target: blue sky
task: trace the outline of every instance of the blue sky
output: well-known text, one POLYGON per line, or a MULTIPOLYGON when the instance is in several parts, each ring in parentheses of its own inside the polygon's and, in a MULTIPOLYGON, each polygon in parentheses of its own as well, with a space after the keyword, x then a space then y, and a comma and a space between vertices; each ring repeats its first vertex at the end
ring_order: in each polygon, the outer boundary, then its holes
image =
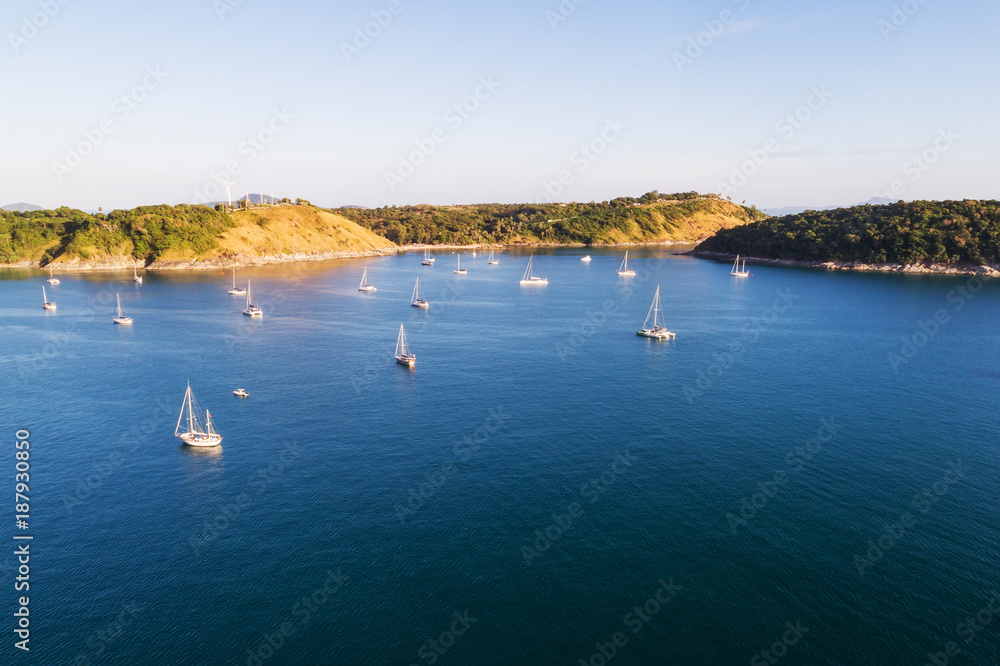
POLYGON ((0 12, 4 131, 0 135, 0 204, 18 201, 93 209, 225 198, 220 182, 231 180, 234 198, 249 190, 307 199, 321 205, 605 200, 655 189, 715 191, 761 207, 850 204, 893 191, 902 199, 999 198, 992 166, 1000 147, 998 130, 1000 43, 994 37, 1000 6, 985 2, 725 0, 714 2, 501 1, 479 2, 396 0, 325 4, 286 0, 182 0, 174 3, 61 0, 8 0, 0 12))

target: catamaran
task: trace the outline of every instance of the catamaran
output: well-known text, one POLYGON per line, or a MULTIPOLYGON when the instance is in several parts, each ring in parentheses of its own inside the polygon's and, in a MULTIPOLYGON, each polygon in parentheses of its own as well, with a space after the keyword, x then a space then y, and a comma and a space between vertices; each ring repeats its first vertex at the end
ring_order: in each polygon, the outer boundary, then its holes
POLYGON ((52 269, 50 266, 50 277, 47 281, 49 284, 56 285, 60 283, 60 279, 54 278, 52 271, 52 269))
POLYGON ((660 310, 659 285, 657 287, 653 301, 644 323, 641 329, 635 335, 661 340, 674 338, 675 334, 664 327, 659 325, 658 321, 660 310), (652 316, 652 327, 649 326, 649 321, 652 316))
POLYGON ((740 255, 737 255, 736 259, 733 266, 731 270, 731 275, 737 277, 748 277, 752 275, 745 269, 745 258, 742 264, 742 269, 740 266, 740 255))
POLYGON ((117 306, 115 315, 113 318, 113 323, 120 325, 131 326, 133 322, 132 318, 124 316, 120 301, 120 295, 116 293, 117 306))
POLYGON ((497 265, 499 264, 499 260, 494 258, 494 254, 492 250, 491 251, 488 260, 488 264, 491 265, 497 265))
POLYGON ((467 274, 467 269, 463 269, 460 264, 460 254, 457 254, 457 267, 453 272, 454 274, 465 275, 467 274))
POLYGON ((137 275, 137 272, 135 266, 133 266, 133 281, 141 284, 143 281, 143 277, 137 275))
POLYGON ((529 257, 529 261, 524 274, 520 282, 521 285, 548 285, 548 280, 546 278, 533 275, 533 256, 529 257))
POLYGON ((231 295, 246 295, 246 288, 242 287, 238 287, 235 280, 235 269, 233 269, 232 274, 232 285, 228 292, 231 295))
POLYGON ((629 269, 627 264, 628 258, 628 251, 626 251, 624 259, 617 272, 618 276, 635 276, 636 274, 634 270, 629 269))
POLYGON ((426 266, 433 266, 436 258, 430 255, 429 248, 425 248, 425 252, 424 259, 421 263, 426 266))
POLYGON ((56 310, 57 306, 56 306, 55 302, 49 302, 46 295, 45 290, 45 286, 42 287, 43 293, 43 309, 48 310, 56 310))
POLYGON ((253 299, 253 294, 249 278, 248 281, 246 291, 247 298, 246 299, 246 306, 243 312, 243 314, 252 318, 260 317, 264 316, 262 310, 259 306, 253 299))
POLYGON ((362 280, 359 286, 358 290, 364 292, 375 292, 378 290, 372 285, 368 284, 367 279, 367 268, 365 268, 363 273, 362 280))
POLYGON ((419 278, 416 279, 414 290, 411 299, 411 305, 415 307, 424 308, 426 309, 429 308, 429 302, 426 300, 420 299, 418 290, 419 282, 419 278))
POLYGON ((189 382, 188 384, 175 430, 175 436, 181 439, 186 444, 197 447, 217 446, 221 443, 222 437, 214 429, 209 411, 205 410, 206 423, 203 429, 199 420, 200 408, 195 400, 189 382))
POLYGON ((396 362, 411 368, 415 366, 416 356, 408 349, 403 324, 401 324, 395 353, 396 362))

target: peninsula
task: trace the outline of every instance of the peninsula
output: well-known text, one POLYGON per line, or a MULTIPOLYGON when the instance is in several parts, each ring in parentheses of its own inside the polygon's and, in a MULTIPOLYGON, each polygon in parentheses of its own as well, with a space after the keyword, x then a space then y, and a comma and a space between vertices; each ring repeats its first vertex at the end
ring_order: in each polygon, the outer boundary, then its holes
POLYGON ((201 205, 160 205, 92 214, 69 208, 29 211, 0 211, 0 266, 68 270, 100 270, 144 267, 148 270, 207 269, 390 254, 415 245, 600 245, 696 242, 722 230, 764 218, 761 212, 709 195, 692 192, 664 195, 654 191, 638 198, 624 197, 605 202, 554 204, 488 204, 469 206, 410 206, 402 207, 321 209, 306 202, 260 205, 228 212, 221 204, 213 208, 201 205))

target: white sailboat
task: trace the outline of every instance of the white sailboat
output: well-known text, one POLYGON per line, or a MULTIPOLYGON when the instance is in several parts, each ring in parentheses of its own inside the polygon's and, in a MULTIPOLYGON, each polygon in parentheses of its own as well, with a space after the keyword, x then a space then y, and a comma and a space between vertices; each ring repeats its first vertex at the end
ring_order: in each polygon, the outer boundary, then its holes
POLYGON ((47 296, 45 292, 45 286, 42 287, 43 293, 43 309, 48 310, 56 310, 56 303, 48 301, 47 296))
POLYGON ((733 266, 731 270, 731 275, 737 277, 748 277, 752 275, 745 269, 745 260, 743 261, 742 268, 740 266, 740 255, 737 255, 736 259, 733 266))
POLYGON ((580 259, 581 262, 588 263, 592 261, 592 259, 590 255, 586 255, 580 259))
POLYGON ((361 282, 359 286, 358 290, 364 292, 376 292, 377 288, 367 283, 367 268, 365 268, 363 274, 361 282))
POLYGON ((232 274, 232 285, 228 292, 231 295, 246 295, 246 288, 242 287, 238 287, 235 280, 235 269, 233 269, 232 274))
POLYGON ((421 263, 426 266, 433 266, 435 261, 435 257, 431 256, 430 253, 429 248, 425 248, 425 252, 424 259, 421 263))
POLYGON ((133 266, 133 281, 140 284, 143 282, 143 277, 137 275, 137 272, 135 266, 133 266))
POLYGON ((403 325, 401 323, 395 354, 396 362, 411 368, 415 366, 416 357, 409 349, 406 340, 403 325))
POLYGON ((491 265, 497 265, 499 264, 499 260, 494 258, 494 254, 492 249, 488 258, 488 264, 491 265))
POLYGON ((49 284, 56 285, 60 283, 60 279, 54 278, 52 271, 52 269, 50 266, 50 277, 47 281, 49 284))
POLYGON ((131 326, 133 322, 132 318, 124 316, 120 301, 120 295, 116 293, 117 306, 115 315, 113 318, 113 323, 120 325, 131 326))
POLYGON ((659 285, 657 287, 652 304, 642 327, 635 335, 661 340, 675 338, 675 334, 659 324, 660 303, 659 292, 659 285), (649 325, 651 316, 653 321, 651 328, 649 325))
POLYGON ((453 272, 454 274, 465 275, 467 274, 467 269, 463 269, 460 264, 460 252, 457 256, 457 267, 453 272))
POLYGON ((549 284, 547 278, 536 276, 533 273, 533 256, 529 257, 529 261, 524 274, 520 282, 521 285, 537 285, 541 286, 549 284))
POLYGON ((629 269, 627 264, 628 258, 628 251, 626 251, 624 259, 617 272, 618 276, 635 276, 636 274, 634 270, 629 269))
POLYGON ((217 446, 221 443, 222 437, 214 429, 209 411, 205 409, 205 425, 203 429, 199 419, 201 409, 196 402, 189 384, 188 384, 175 430, 175 436, 181 439, 186 444, 197 447, 217 446))
POLYGON ((253 318, 264 316, 262 310, 259 306, 253 299, 253 295, 249 278, 248 281, 246 291, 246 306, 243 312, 244 315, 253 318))
POLYGON ((429 302, 426 300, 420 299, 418 290, 419 284, 419 278, 416 279, 414 290, 411 299, 411 304, 412 306, 426 309, 429 308, 429 302))

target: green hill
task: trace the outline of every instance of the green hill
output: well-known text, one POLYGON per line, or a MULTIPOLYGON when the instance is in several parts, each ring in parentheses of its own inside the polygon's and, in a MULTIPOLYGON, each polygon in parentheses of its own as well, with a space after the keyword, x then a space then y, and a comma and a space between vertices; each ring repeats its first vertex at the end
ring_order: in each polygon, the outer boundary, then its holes
POLYGON ((608 202, 556 204, 486 204, 459 206, 413 206, 366 209, 342 208, 335 212, 399 244, 573 244, 602 245, 626 243, 652 243, 670 241, 695 241, 721 230, 763 218, 763 214, 755 209, 740 206, 712 195, 703 195, 693 192, 666 195, 654 191, 640 198, 622 197, 608 202))
POLYGON ((136 261, 148 264, 157 261, 166 262, 238 259, 328 253, 364 253, 382 251, 395 247, 392 243, 343 218, 307 205, 293 205, 256 208, 230 214, 204 206, 179 206, 157 205, 94 215, 68 208, 21 212, 0 211, 0 263, 28 265, 63 265, 87 263, 93 266, 130 265, 136 261))
POLYGON ((865 264, 938 264, 997 265, 1000 261, 1000 201, 919 201, 806 212, 800 214, 767 219, 720 231, 697 247, 695 253, 739 254, 750 257, 817 262, 838 261, 865 264))

